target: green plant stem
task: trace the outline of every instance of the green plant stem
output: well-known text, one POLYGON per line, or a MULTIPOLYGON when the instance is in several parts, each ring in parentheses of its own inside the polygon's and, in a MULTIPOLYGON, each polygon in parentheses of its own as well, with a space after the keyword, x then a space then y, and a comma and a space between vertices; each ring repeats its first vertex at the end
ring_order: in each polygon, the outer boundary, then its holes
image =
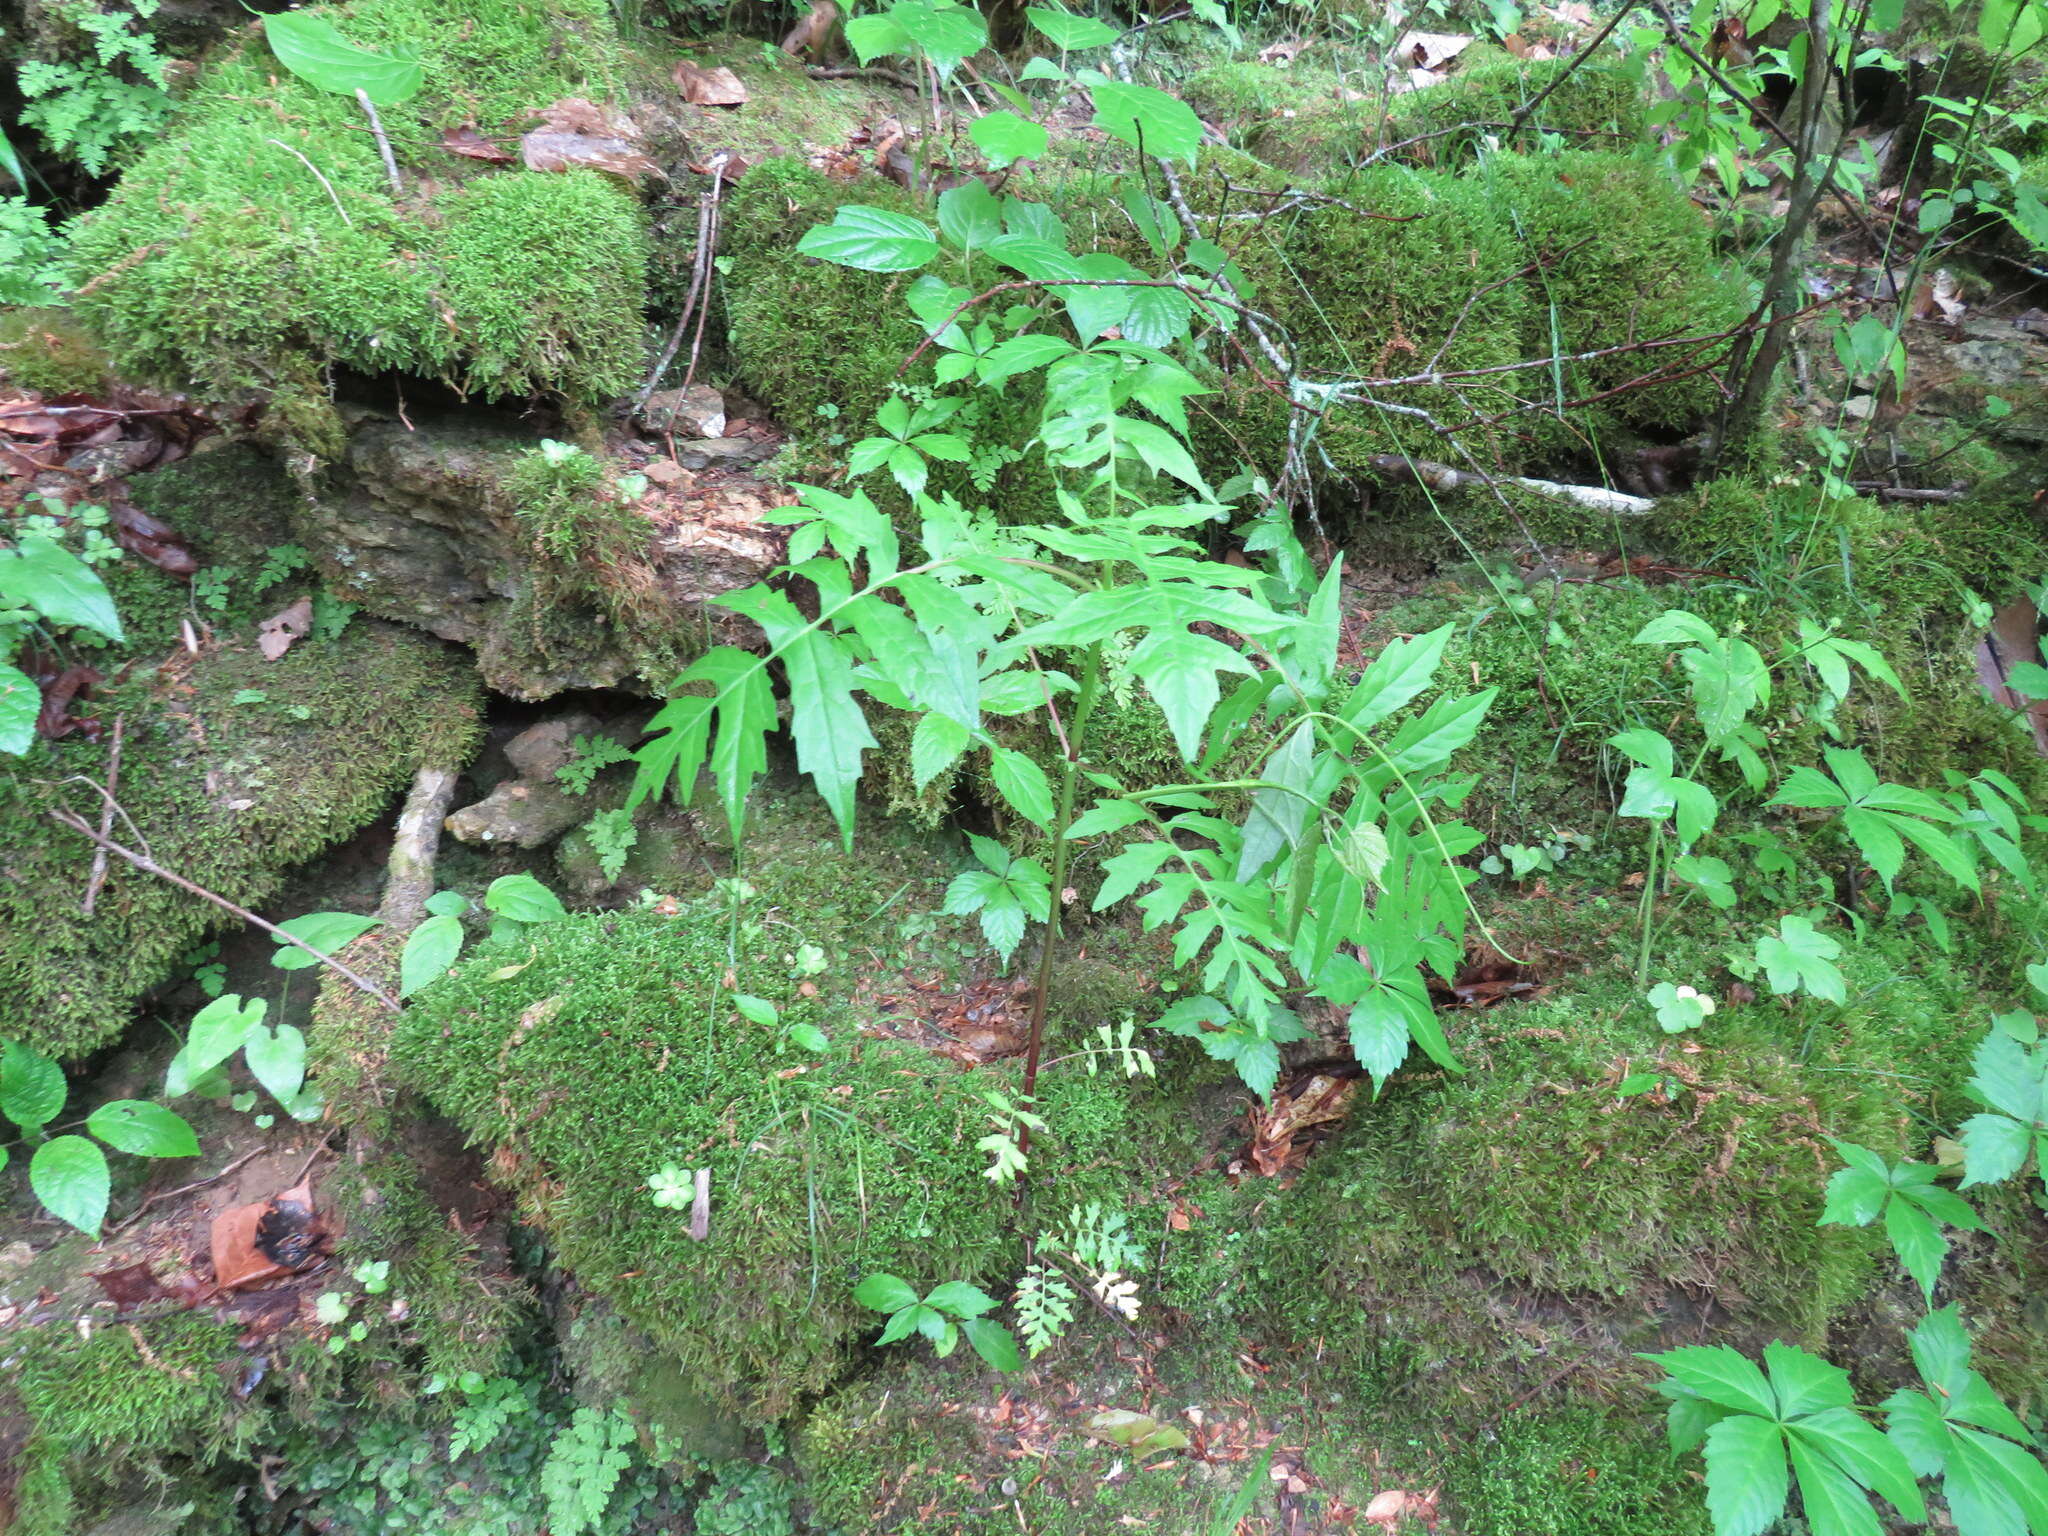
MULTIPOLYGON (((1029 1025, 1028 1045, 1021 1094, 1027 1105, 1033 1102, 1042 1051, 1056 945, 1061 929, 1062 897, 1069 860, 1069 841, 1066 834, 1072 821, 1082 742, 1099 695, 1102 676, 1102 646, 1099 641, 1086 652, 1080 692, 1066 739, 1052 853, 1049 912, 1043 935, 1029 1025)), ((1029 1124, 1020 1124, 1018 1142, 1020 1155, 1028 1154, 1031 1132, 1029 1124)))
POLYGON ((1663 821, 1652 820, 1642 896, 1639 904, 1641 915, 1639 954, 1636 979, 1639 986, 1646 985, 1649 973, 1663 821))

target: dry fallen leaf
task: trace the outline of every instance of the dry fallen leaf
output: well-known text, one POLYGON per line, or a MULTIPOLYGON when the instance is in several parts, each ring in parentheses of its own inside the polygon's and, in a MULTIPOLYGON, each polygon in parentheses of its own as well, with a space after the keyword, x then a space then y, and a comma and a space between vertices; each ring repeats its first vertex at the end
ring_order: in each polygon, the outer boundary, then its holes
POLYGON ((704 70, 684 59, 675 65, 672 75, 686 102, 701 106, 736 107, 744 104, 748 99, 747 89, 730 68, 719 66, 704 70))
POLYGON ((162 1298, 168 1294, 156 1279, 147 1264, 136 1263, 124 1267, 93 1273, 89 1275, 116 1305, 117 1311, 125 1311, 144 1303, 162 1298))
POLYGON ((1452 34, 1434 34, 1409 30, 1394 44, 1393 59, 1399 66, 1438 72, 1443 70, 1476 40, 1472 35, 1452 34))
POLYGON ((522 136, 521 153, 527 168, 541 172, 559 172, 581 165, 637 182, 649 173, 667 179, 658 164, 637 148, 642 132, 629 118, 580 98, 568 98, 551 105, 539 114, 544 125, 522 136))
POLYGON ((258 647, 267 660, 276 661, 285 655, 296 641, 309 633, 313 624, 311 598, 302 598, 258 625, 258 647))
POLYGON ((501 147, 482 137, 473 126, 464 125, 444 132, 440 144, 441 148, 449 153, 494 164, 512 164, 517 157, 501 147))

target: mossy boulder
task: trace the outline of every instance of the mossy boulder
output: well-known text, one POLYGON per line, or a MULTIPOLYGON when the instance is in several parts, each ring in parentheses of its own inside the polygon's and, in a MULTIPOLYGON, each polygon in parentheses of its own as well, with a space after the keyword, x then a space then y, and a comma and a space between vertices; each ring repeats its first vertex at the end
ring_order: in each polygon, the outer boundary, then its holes
POLYGON ((1533 62, 1504 58, 1467 62, 1440 84, 1397 97, 1390 108, 1383 138, 1390 145, 1404 146, 1394 152, 1416 164, 1444 167, 1472 159, 1489 140, 1505 140, 1507 126, 1531 103, 1536 104, 1521 129, 1523 148, 1544 133, 1559 135, 1572 147, 1598 150, 1631 147, 1644 138, 1646 92, 1639 65, 1586 64, 1569 57, 1533 62))
POLYGON ((1749 284, 1722 262, 1714 249, 1710 220, 1665 169, 1645 158, 1599 151, 1575 151, 1553 156, 1494 156, 1470 173, 1505 211, 1527 261, 1542 266, 1528 281, 1523 357, 1562 356, 1688 338, 1707 338, 1695 344, 1611 355, 1540 370, 1507 385, 1516 396, 1552 399, 1555 407, 1537 434, 1570 431, 1573 450, 1589 463, 1647 432, 1679 437, 1699 427, 1720 402, 1719 380, 1725 344, 1711 339, 1743 323, 1754 307, 1749 284))
MULTIPOLYGON (((1238 255, 1259 304, 1281 321, 1309 378, 1329 380, 1496 367, 1520 360, 1530 298, 1513 276, 1524 260, 1488 189, 1467 179, 1379 166, 1352 178, 1341 203, 1323 201, 1260 221, 1238 255), (1466 310, 1475 293, 1490 290, 1466 310)), ((1298 429, 1311 463, 1334 465, 1339 473, 1360 474, 1375 454, 1406 451, 1422 457, 1441 457, 1444 446, 1425 420, 1362 403, 1320 399, 1298 429)), ((1290 415, 1287 403, 1257 381, 1239 376, 1227 385, 1234 447, 1243 445, 1263 467, 1276 468, 1285 451, 1290 415)), ((1467 415, 1463 392, 1450 386, 1424 386, 1386 395, 1405 411, 1422 411, 1454 423, 1467 415)), ((1487 461, 1507 452, 1498 428, 1469 432, 1465 445, 1487 461)))
POLYGON ((876 175, 836 181, 792 155, 765 161, 749 170, 727 197, 722 221, 721 254, 731 259, 724 281, 729 354, 741 385, 799 438, 823 433, 826 415, 848 435, 865 435, 873 413, 886 397, 900 367, 922 338, 918 321, 905 304, 905 295, 919 273, 869 273, 798 253, 797 241, 814 226, 830 223, 841 205, 861 204, 912 215, 918 211, 911 195, 876 175))
MULTIPOLYGON (((1506 938, 1514 952, 1540 958, 1557 992, 1533 1004, 1465 1016, 1452 1038, 1465 1071, 1412 1073, 1354 1114, 1342 1138, 1313 1156, 1292 1191, 1270 1200, 1216 1183, 1189 1191, 1208 1218, 1172 1240, 1170 1299, 1200 1316, 1232 1315, 1273 1338, 1311 1338, 1357 1389, 1427 1412, 1478 1418, 1536 1384, 1565 1351, 1589 1365, 1571 1390, 1598 1398, 1632 1379, 1630 1351, 1710 1338, 1750 1349, 1774 1336, 1822 1347, 1833 1324, 1890 1290, 1878 1233, 1817 1225, 1835 1136, 1897 1155, 1924 1152, 1924 1128, 1959 1112, 1969 1042, 1983 1028, 1970 973, 1913 953, 1913 942, 1869 942, 1845 958, 1849 1005, 1724 1002, 1708 1030, 1679 1046, 1657 1032, 1633 980, 1633 903, 1554 877, 1547 915, 1528 912, 1506 938), (1617 1088, 1631 1071, 1664 1075, 1666 1089, 1623 1096, 1617 1088), (1901 1073, 1914 1082, 1914 1103, 1900 1096, 1901 1073)), ((1728 924, 1718 917, 1668 926, 1659 941, 1655 976, 1716 988, 1728 924)))
POLYGON ((1454 169, 1476 160, 1489 145, 1506 143, 1509 127, 1526 106, 1535 105, 1517 132, 1520 146, 1532 146, 1548 133, 1570 146, 1598 149, 1630 146, 1643 136, 1643 89, 1639 70, 1560 60, 1528 62, 1502 57, 1465 64, 1435 84, 1394 96, 1386 105, 1360 78, 1300 65, 1286 71, 1244 62, 1213 66, 1189 77, 1189 100, 1235 129, 1234 141, 1271 166, 1297 174, 1324 174, 1388 159, 1423 168, 1454 169))
MULTIPOLYGON (((565 1268, 678 1361, 701 1392, 766 1420, 832 1382, 879 1319, 852 1301, 851 1289, 867 1273, 892 1272, 922 1289, 946 1279, 984 1279, 1010 1252, 1011 1198, 988 1179, 973 1142, 988 1129, 981 1088, 1015 1092, 1013 1071, 1001 1063, 966 1074, 921 1046, 862 1032, 862 1011, 849 1000, 874 933, 866 924, 897 900, 909 911, 936 909, 940 882, 930 863, 892 852, 879 828, 868 831, 854 860, 805 802, 788 802, 762 816, 751 840, 744 888, 726 881, 714 892, 633 911, 573 918, 529 930, 513 954, 483 954, 419 997, 401 1023, 392 1055, 402 1074, 488 1149, 494 1176, 517 1193, 565 1268), (709 1237, 690 1238, 690 1211, 653 1204, 648 1179, 665 1167, 710 1169, 709 1237), (775 1005, 776 1022, 753 1022, 735 1010, 735 992, 775 1005), (821 1054, 797 1047, 789 1027, 820 1027, 831 1042, 821 1054)), ((1032 1155, 1045 1176, 1103 1155, 1120 1134, 1119 1088, 1062 1073, 1039 1105, 1052 1127, 1032 1155)))
MULTIPOLYGON (((141 844, 161 866, 245 907, 259 907, 279 890, 289 869, 372 822, 421 765, 461 763, 475 734, 479 703, 473 672, 460 654, 428 638, 379 622, 356 618, 335 638, 306 638, 273 663, 246 640, 227 640, 198 656, 139 671, 95 697, 102 721, 125 720, 117 797, 130 818, 115 820, 116 841, 141 844)), ((114 858, 91 917, 79 910, 93 853, 87 842, 49 820, 47 809, 61 804, 96 822, 101 799, 80 783, 108 783, 111 739, 93 743, 73 736, 0 766, 0 1035, 64 1057, 88 1052, 125 1029, 133 1002, 169 975, 180 954, 223 920, 219 908, 114 858)))
POLYGON ((123 374, 222 397, 268 397, 286 434, 331 451, 337 429, 326 397, 329 368, 416 372, 492 397, 547 392, 581 401, 623 391, 640 367, 647 242, 644 215, 632 190, 590 169, 557 174, 491 167, 440 149, 442 133, 471 123, 487 134, 512 134, 558 98, 612 95, 616 38, 603 0, 480 0, 454 26, 442 8, 415 0, 356 0, 329 13, 348 40, 370 50, 413 49, 427 84, 415 99, 380 114, 403 171, 404 191, 395 197, 360 108, 352 98, 320 91, 282 69, 257 35, 207 66, 164 139, 130 167, 107 204, 72 224, 76 306, 123 374))
POLYGON ((245 1451, 268 1415, 235 1388, 246 1365, 236 1345, 239 1327, 195 1313, 175 1313, 121 1325, 73 1327, 68 1319, 0 1331, 9 1369, 0 1394, 0 1444, 16 1452, 0 1470, 0 1511, 13 1505, 8 1530, 18 1536, 72 1536, 100 1519, 187 1494, 192 1474, 245 1451))
MULTIPOLYGON (((1398 453, 1472 467, 1442 436, 1442 427, 1484 468, 1514 472, 1575 472, 1652 434, 1680 435, 1702 424, 1717 399, 1712 367, 1689 372, 1676 359, 1715 355, 1712 345, 1621 353, 1553 369, 1544 359, 1677 337, 1712 337, 1747 314, 1747 289, 1716 260, 1705 221, 1675 182, 1646 161, 1588 152, 1541 158, 1497 156, 1457 176, 1382 164, 1345 179, 1337 198, 1317 199, 1260 221, 1237 254, 1259 304, 1283 323, 1306 370, 1296 409, 1243 371, 1225 380, 1229 431, 1210 429, 1205 445, 1216 467, 1246 456, 1270 474, 1284 461, 1291 415, 1298 448, 1310 469, 1347 480, 1377 479, 1373 456, 1398 453), (1419 380, 1363 386, 1357 380, 1419 380)), ((1394 484, 1383 499, 1383 512, 1441 525, 1429 497, 1394 484)), ((1560 516, 1582 526, 1592 514, 1565 505, 1560 516)))

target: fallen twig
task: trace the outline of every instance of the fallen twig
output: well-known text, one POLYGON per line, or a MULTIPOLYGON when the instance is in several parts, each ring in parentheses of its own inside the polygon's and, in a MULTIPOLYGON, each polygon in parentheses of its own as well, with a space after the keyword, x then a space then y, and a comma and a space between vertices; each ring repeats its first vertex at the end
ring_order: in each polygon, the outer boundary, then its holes
MULTIPOLYGON (((110 747, 106 791, 101 810, 99 834, 102 839, 110 838, 115 810, 124 734, 125 716, 116 716, 110 747)), ((96 850, 81 908, 82 915, 91 917, 108 871, 108 849, 103 845, 96 850)))
POLYGON ((1518 476, 1490 476, 1476 470, 1462 471, 1441 464, 1397 454, 1375 455, 1370 462, 1380 473, 1410 480, 1440 492, 1479 486, 1514 485, 1548 497, 1566 500, 1604 512, 1633 516, 1643 515, 1655 510, 1654 500, 1597 486, 1576 485, 1518 476))
POLYGON ((247 1163, 269 1151, 268 1147, 259 1147, 234 1160, 214 1174, 167 1191, 162 1191, 146 1197, 133 1212, 112 1226, 109 1230, 118 1232, 133 1224, 154 1204, 202 1189, 223 1180, 247 1163))
POLYGON ((1882 500, 1905 502, 1952 502, 1964 499, 1968 494, 1968 486, 1958 485, 1942 488, 1917 488, 1893 486, 1881 481, 1852 481, 1851 485, 1855 490, 1882 500))
POLYGON ((402 184, 391 147, 376 109, 366 91, 359 89, 354 93, 368 119, 386 171, 394 197, 402 196, 402 184))
POLYGON ((894 70, 878 66, 806 66, 805 73, 809 78, 826 80, 870 78, 880 80, 906 90, 921 94, 921 87, 908 77, 894 70))
POLYGON ((226 898, 162 867, 155 861, 98 835, 89 823, 67 810, 52 808, 47 814, 54 820, 138 868, 214 904, 239 919, 309 953, 395 1013, 403 1011, 400 1003, 390 994, 331 955, 325 953, 226 898))
MULTIPOLYGON (((718 202, 723 183, 722 170, 725 158, 722 151, 709 162, 711 186, 699 196, 697 240, 692 262, 691 282, 675 326, 635 399, 635 411, 644 410, 679 349, 692 319, 697 313, 701 297, 708 314, 708 286, 715 241, 718 202)), ((696 345, 701 343, 703 324, 700 317, 690 370, 693 376, 697 357, 696 345)))
MULTIPOLYGON (((320 183, 327 192, 345 226, 352 229, 353 225, 332 185, 307 156, 293 146, 275 139, 267 139, 267 142, 295 156, 320 183)), ((111 273, 93 279, 95 284, 111 273)), ((80 294, 87 289, 79 289, 80 294)))

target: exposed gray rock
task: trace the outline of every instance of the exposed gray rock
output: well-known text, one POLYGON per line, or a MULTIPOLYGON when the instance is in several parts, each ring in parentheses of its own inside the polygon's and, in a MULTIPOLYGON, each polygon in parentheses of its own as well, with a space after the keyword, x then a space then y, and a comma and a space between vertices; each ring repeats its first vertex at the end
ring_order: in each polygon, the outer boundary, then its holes
POLYGON ((600 724, 594 715, 579 711, 560 716, 529 728, 505 743, 503 751, 519 779, 550 782, 555 780, 557 770, 568 765, 576 757, 575 738, 597 734, 600 724))
POLYGON ((702 469, 716 465, 743 466, 761 462, 774 455, 781 445, 772 439, 749 437, 708 437, 677 444, 677 459, 687 469, 702 469))
MULTIPOLYGON (((294 532, 339 591, 377 615, 406 622, 474 648, 488 686, 514 697, 540 700, 569 689, 634 686, 643 670, 677 651, 715 643, 749 643, 759 638, 751 625, 706 600, 762 579, 781 558, 786 536, 761 515, 792 498, 780 487, 731 470, 714 485, 651 486, 635 507, 647 520, 653 595, 641 594, 632 611, 649 616, 627 625, 594 598, 579 602, 543 567, 503 485, 519 454, 536 446, 541 432, 472 410, 458 415, 417 418, 414 427, 374 415, 357 420, 344 459, 294 514, 294 532)), ((749 438, 721 461, 748 462, 775 447, 749 438)))
POLYGON ((451 814, 444 825, 460 841, 481 845, 531 849, 544 847, 589 816, 591 808, 585 798, 573 795, 556 784, 517 778, 498 785, 485 799, 451 814))
POLYGON ((671 432, 692 439, 723 439, 727 426, 726 404, 720 391, 707 385, 693 385, 688 389, 663 390, 652 395, 636 415, 636 420, 652 432, 671 432))

